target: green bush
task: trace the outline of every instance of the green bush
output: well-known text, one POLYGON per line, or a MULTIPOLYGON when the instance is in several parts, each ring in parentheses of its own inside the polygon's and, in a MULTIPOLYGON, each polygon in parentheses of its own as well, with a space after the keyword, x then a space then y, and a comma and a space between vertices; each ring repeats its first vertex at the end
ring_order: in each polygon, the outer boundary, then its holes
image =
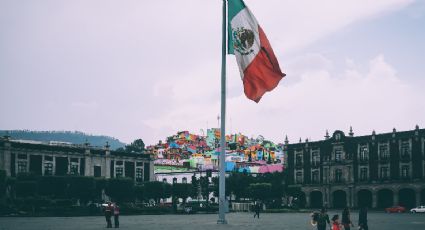
POLYGON ((250 184, 248 188, 248 189, 250 193, 251 199, 256 200, 260 200, 264 201, 270 198, 271 196, 271 189, 272 185, 269 183, 257 183, 253 184, 250 184))
POLYGON ((106 194, 112 198, 113 200, 118 202, 133 201, 134 199, 134 183, 133 179, 129 178, 113 178, 108 181, 106 189, 106 194))
POLYGON ((35 196, 37 193, 37 183, 34 181, 17 181, 15 185, 15 193, 17 197, 26 197, 35 196))
POLYGON ((95 183, 94 178, 90 177, 76 176, 78 177, 70 177, 69 180, 69 185, 67 193, 68 193, 68 197, 79 199, 83 204, 85 204, 89 201, 94 198, 95 194, 95 183))
POLYGON ((16 177, 17 181, 34 181, 38 178, 37 177, 35 174, 28 172, 30 173, 18 173, 16 177))
POLYGON ((72 206, 75 202, 71 199, 59 199, 55 200, 55 206, 63 207, 67 207, 72 206))
POLYGON ((65 198, 66 196, 68 184, 67 177, 59 176, 45 176, 39 178, 38 183, 39 191, 39 195, 46 196, 48 196, 58 198, 65 198))
POLYGON ((6 189, 6 171, 2 170, 0 170, 0 198, 1 198, 5 195, 6 189))

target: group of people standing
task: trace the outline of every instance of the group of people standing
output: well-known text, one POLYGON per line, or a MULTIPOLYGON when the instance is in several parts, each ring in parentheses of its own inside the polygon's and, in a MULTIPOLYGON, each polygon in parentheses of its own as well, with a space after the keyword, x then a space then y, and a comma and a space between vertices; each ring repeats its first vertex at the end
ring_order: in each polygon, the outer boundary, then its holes
POLYGON ((114 224, 115 228, 119 228, 119 222, 120 208, 116 203, 108 202, 104 209, 104 212, 107 225, 107 228, 112 228, 112 220, 111 222, 112 214, 114 217, 114 224))
MULTIPOLYGON (((312 225, 317 226, 317 230, 326 230, 328 224, 331 230, 351 230, 351 227, 355 227, 351 219, 349 208, 345 208, 342 213, 342 218, 340 219, 339 215, 335 214, 332 218, 332 224, 325 208, 322 208, 320 212, 314 212, 312 215, 312 225)), ((367 209, 368 208, 364 207, 359 210, 358 229, 361 230, 368 230, 367 215, 367 209)))

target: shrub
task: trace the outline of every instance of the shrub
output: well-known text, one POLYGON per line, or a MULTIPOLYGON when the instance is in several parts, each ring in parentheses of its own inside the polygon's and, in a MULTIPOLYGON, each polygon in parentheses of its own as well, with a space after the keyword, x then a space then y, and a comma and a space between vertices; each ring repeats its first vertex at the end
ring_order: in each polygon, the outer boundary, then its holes
POLYGON ((57 198, 62 198, 66 197, 66 192, 68 184, 67 178, 62 176, 45 176, 39 178, 38 183, 39 191, 39 195, 45 196, 49 196, 57 198))
POLYGON ((34 181, 17 181, 15 185, 15 192, 17 197, 26 197, 35 196, 37 193, 37 183, 34 181))
POLYGON ((106 194, 112 198, 114 200, 118 202, 133 201, 134 197, 134 183, 133 179, 129 178, 112 178, 114 179, 109 179, 106 189, 106 194))

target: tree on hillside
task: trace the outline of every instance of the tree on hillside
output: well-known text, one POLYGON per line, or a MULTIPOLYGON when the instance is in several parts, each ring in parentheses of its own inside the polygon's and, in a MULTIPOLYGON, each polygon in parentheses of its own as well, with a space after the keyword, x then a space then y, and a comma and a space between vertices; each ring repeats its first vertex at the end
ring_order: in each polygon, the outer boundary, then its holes
POLYGON ((130 145, 126 145, 125 148, 126 151, 129 152, 135 152, 139 153, 144 152, 145 148, 145 145, 142 139, 135 139, 130 145))

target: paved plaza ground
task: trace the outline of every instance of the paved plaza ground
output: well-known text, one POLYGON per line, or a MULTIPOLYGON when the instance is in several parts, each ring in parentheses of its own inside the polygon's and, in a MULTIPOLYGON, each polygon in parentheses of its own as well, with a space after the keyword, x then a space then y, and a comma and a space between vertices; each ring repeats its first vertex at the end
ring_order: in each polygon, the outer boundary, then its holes
MULTIPOLYGON (((308 213, 290 213, 268 214, 261 214, 260 219, 254 219, 252 213, 230 213, 225 216, 229 223, 226 225, 217 225, 216 223, 218 216, 214 214, 174 215, 154 215, 120 216, 121 229, 138 229, 161 230, 165 229, 180 230, 203 230, 216 229, 220 230, 235 229, 247 230, 252 229, 259 230, 263 229, 302 230, 310 230, 314 228, 309 224, 310 218, 308 213)), ((0 230, 56 230, 105 229, 105 221, 103 217, 4 217, 0 217, 0 230)), ((369 226, 371 230, 406 230, 425 229, 425 214, 397 214, 375 213, 369 212, 369 226)), ((357 213, 352 213, 354 221, 357 224, 357 213)), ((330 216, 337 213, 334 211, 329 211, 330 216)))

